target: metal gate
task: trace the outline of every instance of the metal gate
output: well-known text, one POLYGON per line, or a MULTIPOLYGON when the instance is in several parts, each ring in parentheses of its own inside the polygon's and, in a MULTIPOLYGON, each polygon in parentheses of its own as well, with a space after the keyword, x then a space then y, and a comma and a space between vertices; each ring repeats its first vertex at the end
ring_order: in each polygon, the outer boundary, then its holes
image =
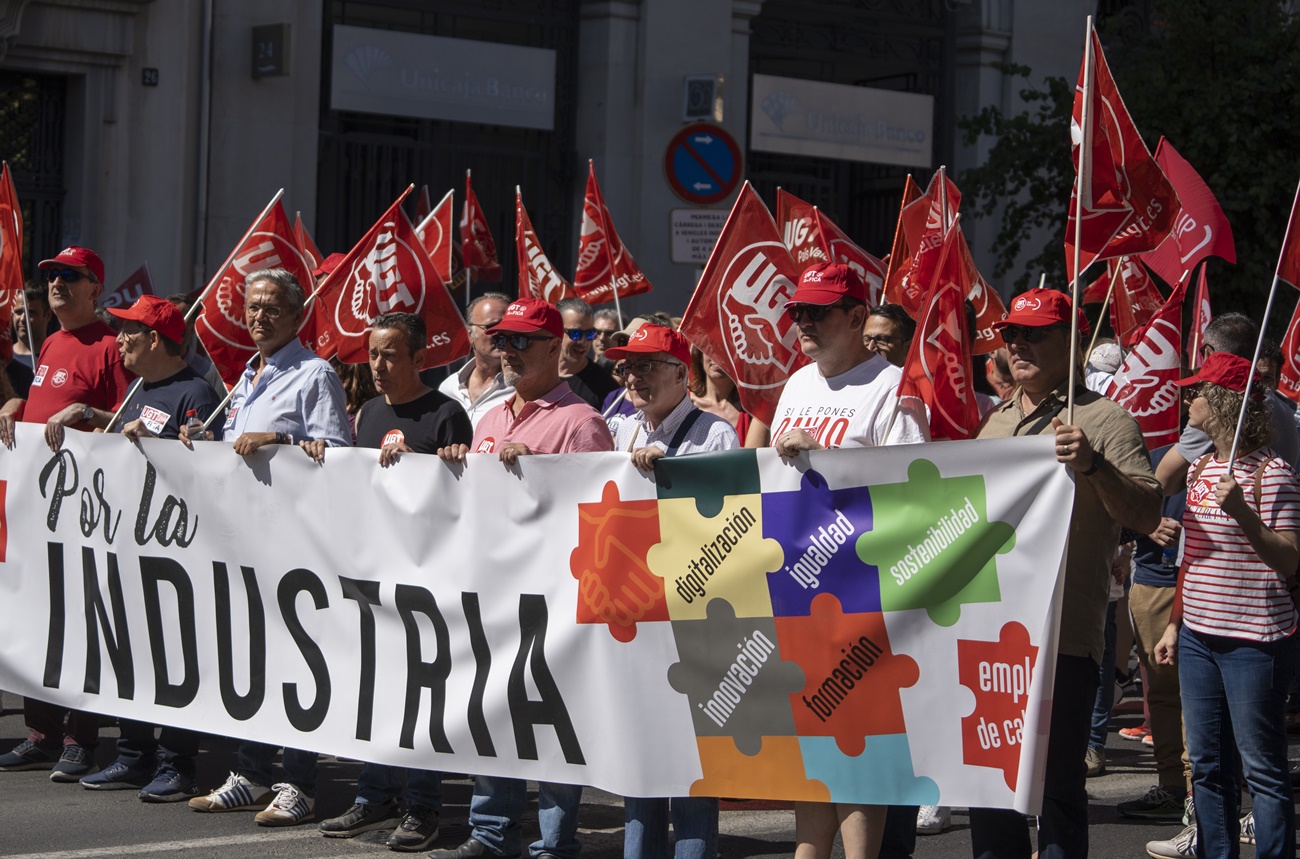
POLYGON ((30 275, 36 274, 39 260, 54 256, 63 247, 64 153, 64 127, 66 100, 66 78, 4 70, 0 72, 0 103, 5 106, 0 112, 0 159, 7 161, 13 177, 24 221, 24 237, 22 256, 25 271, 30 275))

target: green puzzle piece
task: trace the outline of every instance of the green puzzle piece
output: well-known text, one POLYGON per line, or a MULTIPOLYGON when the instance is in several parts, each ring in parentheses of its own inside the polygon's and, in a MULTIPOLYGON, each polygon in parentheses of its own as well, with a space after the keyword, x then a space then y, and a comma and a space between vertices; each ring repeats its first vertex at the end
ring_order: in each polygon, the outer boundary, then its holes
POLYGON ((1015 541, 1015 530, 1005 522, 988 522, 983 476, 942 478, 934 463, 919 458, 908 467, 908 482, 870 486, 875 526, 860 537, 855 547, 862 562, 878 567, 882 611, 925 609, 934 622, 944 627, 957 623, 963 603, 996 602, 1001 599, 994 556, 1011 551, 1015 541))

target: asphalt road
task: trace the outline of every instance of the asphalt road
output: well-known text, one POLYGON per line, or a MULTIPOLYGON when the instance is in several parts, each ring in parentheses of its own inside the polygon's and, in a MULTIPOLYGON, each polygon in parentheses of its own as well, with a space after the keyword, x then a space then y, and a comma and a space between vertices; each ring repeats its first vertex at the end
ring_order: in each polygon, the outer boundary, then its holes
MULTIPOLYGON (((91 792, 77 785, 53 784, 44 772, 0 773, 0 856, 24 859, 94 859, 98 857, 163 857, 182 855, 188 859, 229 859, 233 857, 372 857, 393 856, 383 845, 387 832, 368 833, 353 839, 322 838, 313 823, 274 831, 255 826, 251 813, 198 814, 183 804, 149 805, 139 802, 133 791, 91 792)), ((1107 775, 1089 780, 1091 854, 1096 857, 1141 857, 1147 840, 1171 838, 1181 826, 1148 824, 1122 820, 1114 810, 1115 802, 1140 796, 1156 780, 1148 747, 1119 739, 1117 730, 1140 722, 1140 701, 1122 703, 1111 725, 1107 775)), ((725 858, 789 856, 793 851, 793 813, 780 803, 727 803, 721 817, 720 856, 725 858)), ((584 794, 581 816, 583 857, 607 859, 622 856, 623 820, 620 798, 589 788, 584 794)), ((317 808, 325 818, 341 812, 351 803, 359 763, 326 758, 321 761, 321 792, 317 808)), ((445 784, 445 805, 439 847, 456 846, 469 834, 465 819, 473 782, 455 778, 445 784)), ((963 809, 954 812, 954 827, 941 835, 918 837, 915 858, 970 856, 968 819, 963 809)), ((206 790, 222 782, 234 759, 234 742, 215 738, 206 744, 199 763, 200 783, 206 790)), ((25 736, 21 718, 21 698, 0 692, 0 749, 8 750, 25 736)), ((113 759, 115 730, 106 728, 97 757, 101 767, 113 759)), ((535 809, 524 821, 527 841, 536 837, 535 809)), ((1300 742, 1292 742, 1292 759, 1300 758, 1300 742)), ((1254 857, 1254 848, 1243 845, 1242 857, 1254 857)))

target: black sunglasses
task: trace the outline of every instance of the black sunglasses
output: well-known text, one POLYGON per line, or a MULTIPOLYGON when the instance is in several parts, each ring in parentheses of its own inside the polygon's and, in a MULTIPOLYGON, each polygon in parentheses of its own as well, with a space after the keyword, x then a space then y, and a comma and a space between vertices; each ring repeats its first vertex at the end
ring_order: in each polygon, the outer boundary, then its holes
POLYGON ((1017 340, 1023 340, 1026 344, 1035 345, 1045 340, 1050 332, 1062 327, 1058 325, 1036 326, 1007 325, 1000 330, 1003 340, 1008 343, 1017 340))
POLYGON ((73 269, 46 269, 47 281, 51 283, 58 279, 62 279, 65 283, 69 284, 77 282, 83 279, 88 279, 89 275, 73 269))
POLYGON ((492 336, 491 342, 493 349, 500 351, 508 347, 516 351, 523 351, 528 349, 533 342, 548 338, 542 337, 530 337, 524 334, 516 333, 497 333, 492 336))
POLYGON ((565 332, 571 341, 578 342, 583 340, 592 341, 600 334, 600 330, 593 328, 587 329, 565 329, 565 332))
POLYGON ((797 304, 786 308, 786 315, 792 322, 799 323, 805 317, 813 323, 822 323, 832 309, 847 309, 843 302, 829 305, 815 305, 797 304))

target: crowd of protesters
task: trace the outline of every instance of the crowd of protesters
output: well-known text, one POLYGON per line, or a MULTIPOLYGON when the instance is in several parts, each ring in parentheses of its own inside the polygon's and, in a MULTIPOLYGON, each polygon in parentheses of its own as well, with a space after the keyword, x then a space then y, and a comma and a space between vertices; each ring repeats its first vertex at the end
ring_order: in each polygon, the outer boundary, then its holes
MULTIPOLYGON (((786 460, 811 450, 924 443, 930 440, 926 406, 896 393, 916 323, 896 305, 868 306, 865 283, 848 266, 822 263, 807 268, 785 308, 808 363, 786 382, 770 428, 746 413, 734 379, 684 338, 666 313, 625 320, 573 298, 557 304, 487 292, 465 308, 472 353, 447 375, 422 369, 427 332, 420 316, 388 312, 372 322, 368 364, 331 366, 298 342, 305 288, 283 269, 256 271, 245 282, 244 317, 255 348, 222 413, 225 388, 186 323, 187 299, 144 296, 129 308, 98 311, 105 271, 95 252, 72 246, 40 264, 47 281, 29 283, 14 307, 14 355, 0 379, 0 442, 12 447, 15 421, 45 424, 44 441, 57 451, 67 430, 120 432, 128 438, 225 441, 239 457, 270 445, 291 445, 320 462, 332 446, 377 448, 379 466, 399 468, 403 455, 434 455, 451 464, 479 454, 511 466, 523 455, 617 450, 648 472, 660 458, 770 445, 786 460), (804 426, 794 417, 811 409, 844 418, 804 426)), ((1275 393, 1276 352, 1249 378, 1257 327, 1239 313, 1220 316, 1207 328, 1200 369, 1182 380, 1187 423, 1178 444, 1149 453, 1135 418, 1103 394, 1123 355, 1117 344, 1101 341, 1088 356, 1071 352, 1071 325, 1088 334, 1088 322, 1063 293, 1041 288, 1018 296, 997 328, 1006 346, 987 356, 977 439, 1049 434, 1074 483, 1042 809, 1037 821, 1037 856, 1053 859, 1088 855, 1087 777, 1105 772, 1105 739, 1116 674, 1127 670, 1128 652, 1116 647, 1116 626, 1131 627, 1145 699, 1146 724, 1125 734, 1153 744, 1158 781, 1145 796, 1119 803, 1121 816, 1183 823, 1181 833, 1146 845, 1151 857, 1235 856, 1239 840, 1255 842, 1259 857, 1294 856, 1293 781, 1287 758, 1288 693, 1292 690, 1300 549, 1300 441, 1293 407, 1275 393), (1254 814, 1238 818, 1242 779, 1254 799, 1254 814)), ((276 747, 246 740, 225 782, 204 794, 196 779, 197 732, 121 720, 115 760, 98 768, 99 717, 25 698, 26 740, 0 757, 0 771, 48 769, 51 779, 95 790, 135 790, 144 802, 184 802, 200 813, 253 810, 260 826, 286 826, 316 820, 317 755, 285 748, 275 777, 276 747)), ((442 774, 365 763, 351 808, 318 824, 331 838, 387 829, 393 851, 424 851, 438 840, 442 774)), ((837 833, 849 859, 910 857, 918 835, 947 829, 951 809, 802 803, 795 807, 796 857, 827 858, 837 833)), ((706 859, 717 852, 719 800, 699 797, 625 799, 625 856, 706 859)), ((520 856, 527 784, 507 777, 478 777, 469 810, 470 835, 461 845, 429 854, 440 859, 520 856)), ((534 857, 576 858, 581 786, 541 783, 534 857)), ((1027 859, 1034 853, 1026 819, 1015 811, 971 808, 973 855, 1027 859)))

